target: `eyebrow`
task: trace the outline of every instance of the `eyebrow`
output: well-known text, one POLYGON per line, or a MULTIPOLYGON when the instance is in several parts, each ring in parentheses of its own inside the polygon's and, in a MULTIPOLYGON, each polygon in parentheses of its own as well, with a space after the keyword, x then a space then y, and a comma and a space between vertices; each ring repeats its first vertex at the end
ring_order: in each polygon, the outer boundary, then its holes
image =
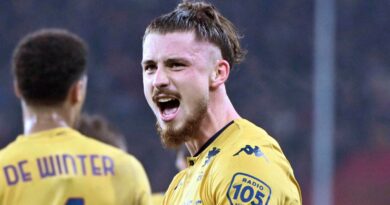
POLYGON ((189 64, 190 62, 190 61, 184 58, 170 58, 166 60, 165 59, 164 64, 170 64, 179 62, 182 63, 189 64))
POLYGON ((141 62, 141 66, 146 65, 155 64, 155 61, 151 60, 146 60, 141 62))
MULTIPOLYGON (((190 64, 190 61, 184 58, 178 57, 176 58, 171 58, 164 60, 164 63, 165 65, 179 62, 181 63, 190 64)), ((142 66, 148 65, 155 64, 157 63, 153 60, 146 60, 141 62, 141 66, 142 66)))

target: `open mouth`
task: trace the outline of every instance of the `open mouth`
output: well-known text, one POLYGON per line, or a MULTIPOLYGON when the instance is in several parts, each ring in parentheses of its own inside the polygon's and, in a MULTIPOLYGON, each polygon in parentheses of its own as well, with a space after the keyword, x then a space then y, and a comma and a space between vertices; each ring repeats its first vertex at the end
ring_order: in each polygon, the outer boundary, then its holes
POLYGON ((163 120, 165 121, 169 121, 175 118, 176 115, 178 111, 180 105, 180 101, 178 99, 169 97, 163 97, 165 98, 161 98, 157 99, 157 106, 158 106, 163 120))

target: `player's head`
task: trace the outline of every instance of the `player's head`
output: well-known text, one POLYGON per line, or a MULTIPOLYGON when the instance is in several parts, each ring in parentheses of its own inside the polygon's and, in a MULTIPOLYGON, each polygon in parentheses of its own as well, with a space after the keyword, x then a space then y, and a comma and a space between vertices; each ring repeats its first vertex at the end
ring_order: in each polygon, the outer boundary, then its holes
POLYGON ((87 46, 81 38, 74 34, 62 29, 42 29, 27 35, 21 40, 15 49, 13 55, 12 66, 15 82, 15 87, 16 93, 28 106, 35 107, 51 107, 62 106, 69 99, 72 105, 81 106, 84 100, 86 83, 86 66, 87 46))
POLYGON ((195 32, 196 40, 201 41, 206 41, 215 45, 218 47, 222 54, 223 59, 227 61, 231 68, 236 64, 240 63, 243 59, 246 53, 246 51, 242 49, 239 41, 240 36, 235 26, 212 5, 204 2, 193 2, 185 1, 179 4, 173 11, 156 18, 150 23, 146 29, 144 36, 144 41, 148 34, 154 33, 163 34, 178 32, 195 32))
POLYGON ((215 107, 219 100, 224 100, 226 94, 224 84, 228 77, 232 65, 240 62, 245 54, 239 43, 239 36, 232 23, 220 14, 212 5, 201 2, 192 3, 186 2, 178 5, 174 11, 156 18, 150 23, 145 32, 143 44, 143 58, 142 62, 143 70, 144 93, 149 104, 157 118, 157 128, 164 144, 170 147, 176 147, 191 139, 197 138, 202 121, 210 111, 210 107, 215 107))
POLYGON ((121 149, 127 152, 127 146, 125 136, 120 133, 111 125, 109 123, 105 118, 99 115, 89 115, 84 113, 80 117, 76 126, 76 129, 80 131, 83 134, 87 136, 116 147, 121 149))

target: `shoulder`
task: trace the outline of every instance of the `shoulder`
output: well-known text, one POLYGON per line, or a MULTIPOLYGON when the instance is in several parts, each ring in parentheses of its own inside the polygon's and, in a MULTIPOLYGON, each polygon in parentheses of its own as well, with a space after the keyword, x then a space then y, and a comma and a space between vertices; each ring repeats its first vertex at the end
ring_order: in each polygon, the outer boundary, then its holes
POLYGON ((135 164, 139 163, 137 159, 132 155, 120 149, 109 144, 104 143, 93 138, 83 135, 81 135, 81 139, 83 140, 82 145, 83 146, 85 146, 85 148, 98 153, 100 154, 107 155, 122 163, 128 163, 135 164))
POLYGON ((182 185, 182 182, 183 180, 187 169, 185 169, 181 171, 174 176, 169 186, 168 191, 172 188, 172 189, 176 189, 178 186, 182 185))
POLYGON ((181 171, 174 176, 166 192, 165 197, 166 198, 170 198, 173 191, 180 187, 184 185, 184 177, 187 169, 185 169, 181 171))
MULTIPOLYGON (((211 172, 214 177, 214 183, 224 186, 226 192, 229 196, 237 199, 237 194, 242 194, 241 192, 247 190, 253 191, 255 198, 257 191, 262 197, 263 202, 266 202, 267 198, 288 199, 299 199, 300 194, 299 187, 294 177, 293 171, 288 161, 278 143, 261 128, 245 120, 241 120, 237 123, 238 129, 226 138, 226 142, 219 148, 221 153, 217 155, 212 163, 211 172)), ((240 202, 245 202, 245 199, 240 202)), ((246 196, 244 193, 242 196, 246 196)))
POLYGON ((243 119, 235 120, 235 125, 236 127, 230 135, 226 137, 226 141, 222 147, 225 157, 231 158, 232 156, 241 160, 248 159, 253 159, 268 158, 276 156, 281 156, 285 159, 284 155, 280 146, 278 142, 272 137, 263 129, 247 120, 243 119))
POLYGON ((0 163, 3 162, 7 161, 7 159, 13 156, 18 152, 20 151, 16 149, 15 150, 16 141, 18 140, 14 140, 14 141, 10 143, 6 146, 4 148, 0 149, 0 163))
POLYGON ((242 119, 236 123, 239 128, 237 132, 232 134, 232 136, 228 136, 224 145, 220 147, 220 154, 216 158, 214 162, 214 166, 221 170, 225 170, 229 172, 241 172, 256 176, 260 176, 268 178, 272 178, 276 175, 288 175, 292 174, 292 169, 289 163, 277 141, 261 128, 246 120, 242 119))
POLYGON ((239 141, 244 141, 242 142, 249 141, 255 141, 256 143, 265 144, 269 143, 274 144, 278 144, 276 140, 272 137, 262 128, 247 120, 243 119, 237 119, 239 120, 235 120, 235 124, 237 132, 234 134, 239 136, 239 141))
MULTIPOLYGON (((6 168, 4 167, 7 167, 8 163, 12 162, 13 158, 13 156, 17 156, 17 153, 15 149, 13 147, 12 149, 14 142, 16 141, 12 142, 2 149, 0 151, 0 168, 1 166, 0 173, 0 177, 4 177, 4 173, 3 173, 6 168)), ((6 187, 5 182, 6 184, 5 180, 0 180, 0 198, 1 200, 1 196, 4 190, 4 187, 6 187)))
POLYGON ((82 135, 84 139, 86 144, 91 147, 95 150, 101 154, 111 157, 115 164, 116 169, 121 172, 124 173, 128 172, 130 174, 138 173, 140 172, 144 172, 144 169, 141 163, 135 156, 124 151, 118 148, 108 144, 104 143, 92 138, 82 135))
POLYGON ((187 189, 185 188, 193 189, 193 187, 188 187, 188 185, 185 186, 184 180, 185 180, 186 173, 188 170, 188 168, 186 168, 178 173, 174 176, 165 193, 163 201, 163 204, 174 204, 177 202, 178 198, 178 194, 182 193, 183 192, 179 190, 187 189))

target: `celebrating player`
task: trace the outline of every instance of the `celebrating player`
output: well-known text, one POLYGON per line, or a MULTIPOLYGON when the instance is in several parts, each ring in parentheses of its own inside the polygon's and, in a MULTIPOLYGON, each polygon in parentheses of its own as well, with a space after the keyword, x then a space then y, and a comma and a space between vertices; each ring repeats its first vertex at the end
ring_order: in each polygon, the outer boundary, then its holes
POLYGON ((185 143, 192 156, 188 158, 189 167, 177 174, 171 183, 166 193, 164 201, 164 205, 183 204, 205 204, 209 205, 236 204, 301 204, 300 188, 294 177, 293 171, 278 143, 261 128, 240 117, 233 106, 226 92, 225 84, 234 65, 239 63, 243 58, 245 53, 239 44, 239 36, 233 24, 218 12, 214 6, 203 2, 185 2, 178 5, 176 9, 153 20, 146 29, 143 42, 143 57, 142 61, 144 92, 148 103, 157 118, 157 128, 163 143, 168 147, 176 147, 185 143))
POLYGON ((72 129, 79 115, 85 98, 87 81, 86 62, 87 49, 85 43, 76 35, 61 29, 43 29, 30 34, 23 38, 14 51, 13 60, 13 72, 15 79, 15 87, 16 95, 20 98, 23 112, 24 133, 0 152, 0 205, 99 205, 150 204, 150 187, 145 171, 137 159, 116 148, 87 137, 72 129))

